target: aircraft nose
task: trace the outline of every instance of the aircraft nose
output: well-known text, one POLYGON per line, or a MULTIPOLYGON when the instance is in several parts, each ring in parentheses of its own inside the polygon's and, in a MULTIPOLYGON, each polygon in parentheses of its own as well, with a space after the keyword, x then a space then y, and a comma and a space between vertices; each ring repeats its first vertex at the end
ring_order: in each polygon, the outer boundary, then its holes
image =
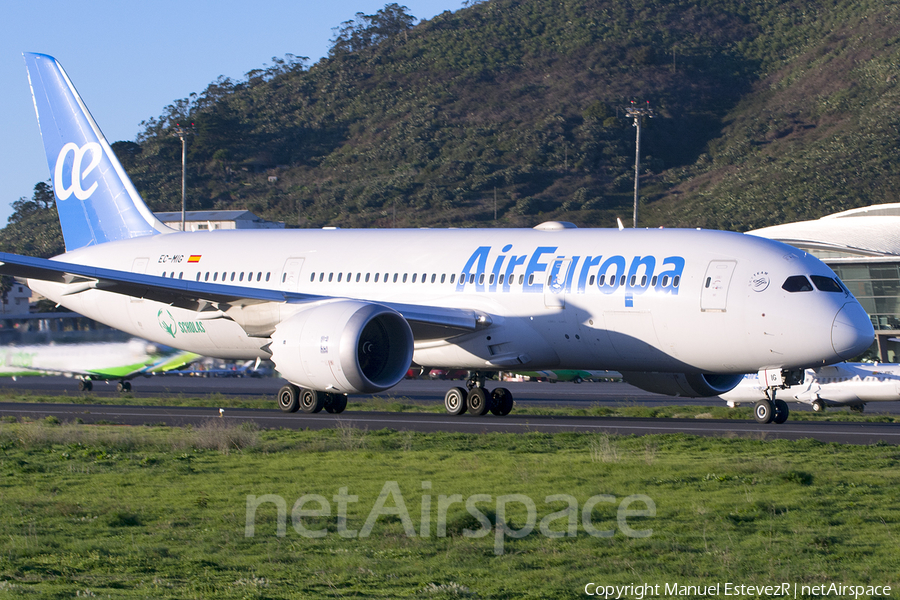
POLYGON ((853 302, 844 305, 838 313, 834 320, 832 330, 832 342, 835 352, 845 360, 850 359, 860 354, 870 347, 874 339, 874 329, 870 319, 859 303, 853 302))

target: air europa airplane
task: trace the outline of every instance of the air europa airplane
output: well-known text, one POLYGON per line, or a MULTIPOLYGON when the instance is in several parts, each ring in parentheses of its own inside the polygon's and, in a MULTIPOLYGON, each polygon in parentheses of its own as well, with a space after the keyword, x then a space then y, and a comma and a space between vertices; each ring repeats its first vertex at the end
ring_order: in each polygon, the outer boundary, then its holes
POLYGON ((397 385, 412 364, 470 370, 468 388, 450 388, 444 399, 448 413, 508 414, 514 402, 507 388, 485 389, 492 372, 555 369, 618 370, 632 383, 646 389, 682 396, 716 396, 735 387, 744 373, 761 371, 772 393, 758 404, 757 418, 766 422, 787 416, 787 405, 773 396, 800 369, 845 360, 869 348, 875 334, 866 313, 829 268, 816 259, 782 243, 736 233, 694 230, 595 230, 552 221, 527 229, 383 230, 310 230, 175 232, 159 222, 142 201, 60 64, 49 55, 24 55, 52 179, 67 252, 49 261, 2 253, 0 271, 25 278, 33 289, 68 308, 138 336, 203 355, 237 359, 270 358, 288 382, 278 393, 282 411, 343 411, 348 393, 376 393, 397 385))

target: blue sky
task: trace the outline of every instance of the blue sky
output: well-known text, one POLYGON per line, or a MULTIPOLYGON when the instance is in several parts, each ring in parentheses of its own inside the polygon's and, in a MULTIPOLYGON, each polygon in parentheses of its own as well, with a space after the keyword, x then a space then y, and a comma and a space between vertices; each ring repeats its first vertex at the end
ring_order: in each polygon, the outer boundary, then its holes
MULTIPOLYGON (((372 14, 389 3, 385 0, 266 1, 258 2, 219 0, 214 2, 159 0, 149 1, 97 0, 88 3, 57 0, 4 0, 0 5, 0 157, 0 226, 4 226, 11 211, 10 204, 22 196, 31 197, 35 183, 49 179, 49 171, 41 141, 21 53, 38 52, 54 55, 64 67, 109 141, 134 140, 142 120, 160 115, 165 106, 194 92, 201 92, 221 74, 239 80, 247 73, 287 54, 309 57, 311 65, 327 54, 333 28, 360 12, 372 14)), ((447 10, 460 10, 463 0, 410 0, 397 2, 419 20, 428 19, 447 10)))

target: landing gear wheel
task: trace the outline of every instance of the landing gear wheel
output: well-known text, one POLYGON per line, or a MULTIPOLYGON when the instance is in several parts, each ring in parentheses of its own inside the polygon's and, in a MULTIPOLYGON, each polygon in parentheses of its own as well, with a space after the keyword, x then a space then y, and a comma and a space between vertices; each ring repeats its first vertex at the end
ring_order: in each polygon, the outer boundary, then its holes
POLYGON ((92 390, 92 380, 79 380, 78 387, 79 391, 86 391, 88 392, 92 390))
POLYGON ((122 393, 130 392, 132 388, 131 387, 131 383, 128 381, 121 381, 117 383, 117 392, 122 393))
POLYGON ((315 390, 301 387, 299 395, 299 405, 301 410, 306 413, 318 413, 323 409, 325 402, 324 394, 315 390))
POLYGON ((299 388, 291 383, 282 387, 278 393, 278 401, 279 407, 283 412, 290 413, 298 412, 299 406, 299 388))
POLYGON ((788 420, 789 412, 789 408, 786 402, 782 400, 776 399, 773 404, 774 404, 774 411, 773 422, 777 424, 781 424, 788 420))
POLYGON ((456 416, 466 412, 467 406, 467 389, 460 387, 454 387, 446 392, 444 402, 445 408, 449 414, 456 416))
POLYGON ((466 401, 466 404, 468 412, 475 416, 484 416, 488 411, 491 404, 488 391, 482 387, 473 387, 468 393, 466 401))
POLYGON ((324 407, 325 411, 332 414, 341 414, 346 408, 348 399, 346 394, 332 393, 326 393, 324 407))
POLYGON ((823 401, 819 399, 818 399, 812 402, 812 409, 816 412, 824 412, 825 410, 825 405, 823 401))
POLYGON ((493 401, 490 410, 495 415, 500 416, 504 416, 509 414, 513 407, 513 396, 509 390, 501 387, 502 388, 496 388, 492 391, 491 396, 493 401))
POLYGON ((761 400, 755 404, 754 411, 754 415, 757 422, 765 424, 771 423, 774 417, 774 412, 772 404, 769 400, 761 400))

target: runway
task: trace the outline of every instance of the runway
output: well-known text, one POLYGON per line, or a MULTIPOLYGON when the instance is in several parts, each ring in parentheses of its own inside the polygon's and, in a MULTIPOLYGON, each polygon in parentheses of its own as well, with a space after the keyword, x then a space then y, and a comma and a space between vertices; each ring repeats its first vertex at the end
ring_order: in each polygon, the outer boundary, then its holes
MULTIPOLYGON (((283 414, 273 406, 272 410, 227 408, 221 416, 217 407, 199 408, 99 405, 87 403, 89 396, 76 392, 74 380, 58 377, 28 378, 0 383, 2 389, 70 396, 72 404, 0 403, 0 416, 42 418, 52 415, 65 422, 106 423, 126 425, 199 425, 213 418, 236 424, 252 421, 262 428, 319 429, 349 426, 367 430, 388 429, 428 432, 443 431, 470 433, 576 432, 635 435, 686 433, 694 435, 780 439, 812 438, 820 441, 856 444, 900 443, 900 424, 790 421, 781 425, 762 425, 750 420, 692 419, 646 419, 611 417, 574 417, 519 415, 474 417, 469 415, 454 417, 446 414, 349 411, 341 415, 296 413, 283 414)), ((679 399, 647 393, 621 383, 544 384, 532 383, 507 384, 520 404, 575 406, 637 404, 693 404, 722 405, 719 399, 679 399)), ((157 377, 136 380, 133 396, 202 395, 272 396, 282 384, 280 379, 157 377)), ((442 403, 445 390, 459 382, 405 381, 391 391, 391 396, 426 402, 442 403)), ((116 396, 115 388, 97 382, 93 395, 116 396)))
MULTIPOLYGON (((503 386, 509 388, 518 403, 536 406, 574 407, 639 405, 644 406, 723 406, 725 402, 718 398, 680 398, 650 393, 624 383, 614 382, 555 383, 539 382, 504 382, 503 386)), ((267 396, 273 398, 285 381, 277 378, 227 377, 186 377, 169 375, 133 379, 132 397, 167 397, 180 396, 203 397, 217 394, 246 398, 267 396)), ((25 392, 82 399, 85 395, 77 390, 77 380, 59 376, 40 377, 0 378, 0 391, 25 392)), ((398 385, 376 396, 384 398, 406 398, 419 402, 442 404, 445 392, 451 387, 465 385, 461 380, 402 380, 398 385)), ((96 381, 90 396, 113 398, 119 396, 115 389, 115 382, 96 381)), ((876 413, 900 414, 900 402, 870 403, 866 412, 876 413)), ((811 410, 808 406, 791 402, 791 411, 811 410)), ((488 388, 500 386, 500 382, 490 382, 488 388)), ((353 396, 364 401, 365 396, 353 396)))

